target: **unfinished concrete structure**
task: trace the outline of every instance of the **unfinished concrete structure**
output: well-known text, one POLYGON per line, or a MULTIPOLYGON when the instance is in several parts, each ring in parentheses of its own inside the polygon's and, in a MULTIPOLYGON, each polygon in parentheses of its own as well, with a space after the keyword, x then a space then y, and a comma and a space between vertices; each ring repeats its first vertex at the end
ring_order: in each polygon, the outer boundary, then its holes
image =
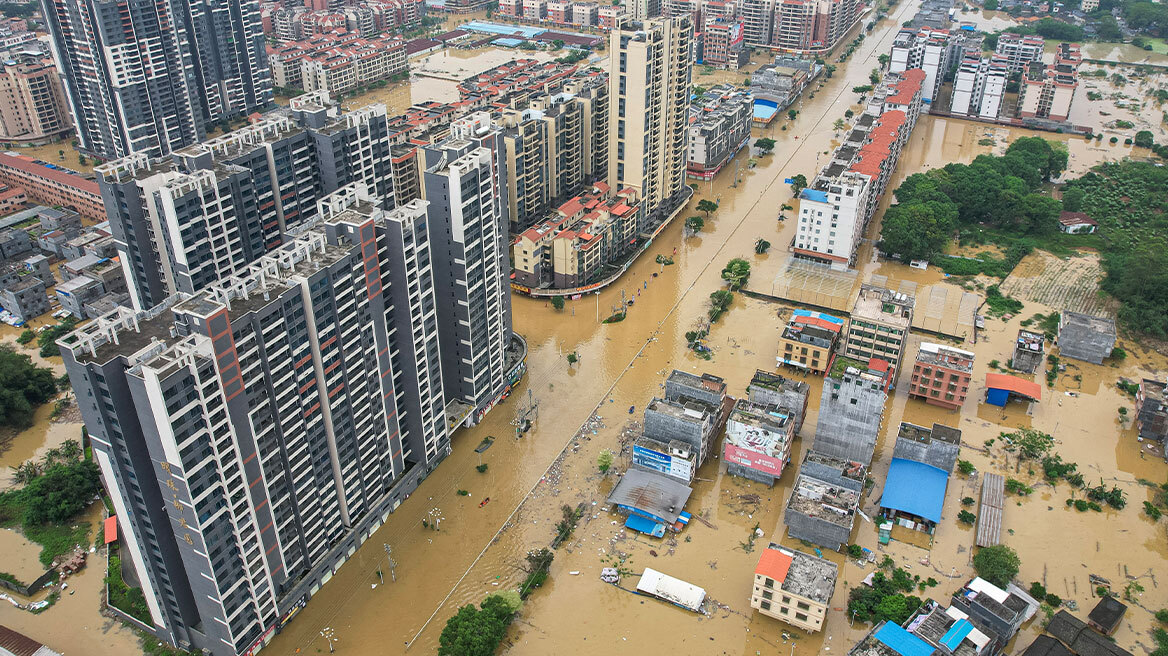
POLYGON ((762 370, 757 370, 747 388, 748 398, 751 402, 791 409, 792 435, 797 435, 802 427, 809 398, 809 387, 807 383, 762 370))
POLYGON ((789 537, 807 541, 826 548, 837 550, 849 541, 864 482, 867 467, 861 463, 827 456, 811 451, 805 457, 784 514, 784 519, 789 537))
POLYGON ((961 430, 934 423, 931 429, 906 422, 901 422, 894 450, 893 457, 924 463, 945 470, 951 474, 958 458, 961 442, 961 430))
POLYGON ((885 389, 890 372, 886 367, 882 369, 869 364, 868 369, 863 371, 849 366, 842 372, 833 371, 831 377, 825 380, 822 391, 819 414, 812 450, 825 455, 859 462, 867 466, 871 461, 883 416, 883 411, 887 396, 885 389))
POLYGON ((1115 321, 1109 318, 1064 310, 1060 315, 1057 343, 1061 356, 1098 364, 1110 355, 1115 346, 1117 334, 1115 321))
POLYGON ((1023 329, 1020 329, 1016 340, 1011 362, 1012 368, 1017 371, 1033 374, 1042 366, 1045 350, 1045 335, 1023 329))
POLYGON ((670 401, 694 400, 707 405, 715 409, 719 408, 726 396, 726 386, 722 378, 709 374, 696 375, 678 370, 673 370, 665 382, 665 398, 670 401))
POLYGON ((838 576, 838 566, 833 562, 771 542, 761 555, 755 571, 750 605, 765 615, 778 619, 798 628, 811 632, 818 632, 822 628, 838 576))

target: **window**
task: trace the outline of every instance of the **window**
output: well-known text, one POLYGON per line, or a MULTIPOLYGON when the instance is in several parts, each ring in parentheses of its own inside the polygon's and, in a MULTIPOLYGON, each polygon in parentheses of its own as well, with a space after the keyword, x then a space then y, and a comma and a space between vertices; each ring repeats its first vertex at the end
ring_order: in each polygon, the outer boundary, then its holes
POLYGON ((772 588, 774 587, 774 580, 768 577, 764 579, 764 586, 772 588))
POLYGON ((798 609, 803 610, 809 610, 810 607, 808 603, 802 602, 797 602, 796 605, 798 609))
POLYGON ((806 621, 809 617, 805 614, 801 613, 795 613, 795 618, 798 620, 802 621, 806 621))
POLYGON ((762 594, 763 598, 768 600, 772 600, 773 598, 773 593, 769 590, 764 590, 762 594))
POLYGON ((759 604, 763 610, 770 610, 771 608, 771 603, 768 601, 763 601, 759 604))

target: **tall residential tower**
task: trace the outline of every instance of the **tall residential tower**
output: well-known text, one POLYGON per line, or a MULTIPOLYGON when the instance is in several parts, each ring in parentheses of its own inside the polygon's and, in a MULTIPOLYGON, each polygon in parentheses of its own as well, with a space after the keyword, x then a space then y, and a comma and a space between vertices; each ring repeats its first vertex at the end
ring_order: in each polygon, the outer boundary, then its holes
POLYGON ((108 160, 138 153, 161 156, 204 139, 211 124, 271 104, 273 91, 265 48, 258 0, 159 0, 155 2, 127 2, 116 0, 42 0, 42 8, 74 121, 81 149, 108 160))

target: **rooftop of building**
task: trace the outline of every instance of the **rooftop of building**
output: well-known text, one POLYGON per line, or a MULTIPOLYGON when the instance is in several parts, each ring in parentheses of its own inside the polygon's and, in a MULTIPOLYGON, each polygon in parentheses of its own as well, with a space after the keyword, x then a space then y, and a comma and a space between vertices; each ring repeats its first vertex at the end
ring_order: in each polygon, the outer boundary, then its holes
POLYGON ((931 656, 936 650, 921 638, 910 633, 899 625, 892 622, 885 621, 876 626, 859 642, 849 650, 848 656, 931 656))
POLYGON ((1088 615, 1089 622, 1102 628, 1105 632, 1110 633, 1121 621, 1127 610, 1127 606, 1111 595, 1102 597, 1088 615))
POLYGON ((1021 596, 1006 591, 979 577, 975 577, 969 581, 956 593, 954 597, 964 597, 968 602, 977 604, 995 616, 1008 623, 1012 623, 1027 612, 1029 605, 1021 596))
POLYGON ((842 527, 851 527, 854 519, 854 515, 859 503, 859 492, 846 489, 800 473, 796 480, 795 485, 787 505, 787 511, 822 520, 842 527))
POLYGON ((622 476, 607 499, 608 503, 634 508, 648 513, 665 520, 671 524, 676 521, 689 497, 693 489, 672 477, 657 473, 638 469, 629 469, 622 476))
POLYGON ((922 443, 927 443, 935 440, 956 445, 961 445, 961 430, 935 423, 931 428, 927 428, 907 422, 902 422, 899 427, 898 438, 907 439, 922 443))
POLYGON ((750 382, 750 386, 756 386, 778 392, 782 392, 790 390, 799 393, 807 394, 810 388, 808 384, 804 382, 788 378, 775 373, 757 369, 750 382))
POLYGON ((971 374, 973 366, 974 353, 968 351, 945 345, 929 342, 922 342, 916 361, 919 363, 934 366, 939 366, 971 374))
POLYGON ((73 188, 79 191, 97 196, 101 195, 97 184, 94 180, 79 176, 61 167, 25 156, 13 153, 0 153, 0 167, 7 167, 37 176, 46 178, 64 186, 73 188))
POLYGON ((771 542, 761 555, 754 573, 770 578, 780 585, 780 590, 823 604, 829 603, 835 588, 839 567, 833 562, 796 550, 787 548, 771 542))
POLYGON ((667 378, 667 383, 677 384, 718 394, 725 394, 726 390, 726 385, 722 378, 706 373, 699 375, 692 374, 681 370, 674 369, 667 378))
POLYGON ((908 631, 931 645, 941 647, 952 656, 976 656, 986 647, 997 638, 987 627, 982 626, 959 609, 952 607, 947 608, 930 599, 923 605, 921 611, 907 623, 908 631))
POLYGON ((1084 338, 1092 334, 1104 336, 1114 339, 1116 335, 1116 322, 1111 318, 1081 313, 1063 309, 1061 316, 1059 340, 1064 339, 1064 332, 1070 337, 1078 339, 1084 338))
POLYGON ((863 284, 853 307, 852 316, 853 322, 857 319, 868 321, 874 321, 900 328, 908 329, 911 324, 912 312, 915 301, 914 297, 885 288, 867 284, 863 284))
POLYGON ((1016 341, 1016 348, 1023 350, 1041 354, 1044 350, 1045 334, 1029 331, 1024 329, 1020 329, 1016 341))
POLYGON ((646 407, 646 412, 651 411, 663 414, 681 420, 689 422, 702 422, 709 418, 712 413, 711 407, 699 402, 687 400, 679 401, 671 401, 655 396, 646 407))
POLYGON ((1047 633, 1068 647, 1070 651, 1078 656, 1131 656, 1130 652, 1118 646, 1112 641, 1090 628, 1082 621, 1065 610, 1059 610, 1050 621, 1046 628, 1047 633))

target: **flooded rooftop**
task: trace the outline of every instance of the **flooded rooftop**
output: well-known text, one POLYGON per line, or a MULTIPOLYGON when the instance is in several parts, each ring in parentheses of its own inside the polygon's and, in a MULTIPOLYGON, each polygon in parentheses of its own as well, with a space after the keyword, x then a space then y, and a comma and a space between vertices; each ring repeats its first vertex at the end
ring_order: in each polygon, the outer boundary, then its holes
POLYGON ((832 562, 797 550, 787 549, 776 543, 771 543, 767 548, 780 550, 791 557, 791 563, 781 586, 782 590, 825 604, 829 602, 834 591, 838 574, 838 566, 832 562))
POLYGON ((859 498, 858 492, 838 487, 808 476, 800 474, 796 482, 794 491, 787 506, 787 512, 796 512, 806 516, 822 520, 843 527, 851 527, 855 510, 858 506, 859 498))

